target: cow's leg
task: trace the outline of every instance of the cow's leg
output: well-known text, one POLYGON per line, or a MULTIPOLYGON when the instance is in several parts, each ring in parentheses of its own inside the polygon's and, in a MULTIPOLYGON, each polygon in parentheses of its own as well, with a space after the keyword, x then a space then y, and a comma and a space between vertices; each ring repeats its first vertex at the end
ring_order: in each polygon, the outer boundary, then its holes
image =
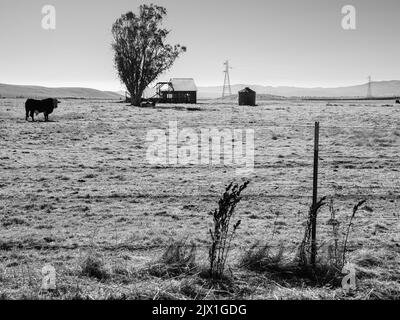
POLYGON ((34 110, 30 111, 30 115, 32 119, 32 122, 36 121, 34 119, 34 111, 32 111, 34 110))
POLYGON ((29 114, 29 110, 27 108, 26 110, 26 121, 28 121, 29 114))
POLYGON ((48 119, 49 114, 47 113, 45 113, 45 120, 47 123, 48 119))

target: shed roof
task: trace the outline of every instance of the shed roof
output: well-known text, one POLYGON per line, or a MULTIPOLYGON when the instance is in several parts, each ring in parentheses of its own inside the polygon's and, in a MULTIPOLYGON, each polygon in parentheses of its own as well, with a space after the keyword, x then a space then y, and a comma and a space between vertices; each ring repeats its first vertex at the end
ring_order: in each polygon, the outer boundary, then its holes
POLYGON ((255 91, 254 91, 248 87, 245 88, 239 91, 239 93, 255 93, 255 91))
POLYGON ((197 91, 197 87, 196 86, 193 78, 173 78, 169 80, 175 92, 176 91, 197 91))

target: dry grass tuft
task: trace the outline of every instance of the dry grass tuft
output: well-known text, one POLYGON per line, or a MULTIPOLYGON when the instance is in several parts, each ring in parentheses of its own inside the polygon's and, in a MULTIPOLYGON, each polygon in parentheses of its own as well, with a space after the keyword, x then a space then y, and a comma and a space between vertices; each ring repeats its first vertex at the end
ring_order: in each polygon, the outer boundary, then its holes
POLYGON ((271 253, 271 248, 268 244, 261 246, 258 241, 247 251, 242 255, 239 265, 240 267, 245 268, 252 271, 262 272, 278 270, 282 269, 283 265, 283 261, 284 247, 281 245, 276 253, 271 253))
POLYGON ((297 260, 285 257, 285 250, 283 246, 279 246, 278 250, 273 252, 268 245, 260 246, 257 242, 251 249, 244 253, 241 259, 239 266, 242 268, 259 273, 264 273, 270 278, 279 283, 290 286, 307 285, 316 287, 329 285, 334 286, 339 286, 342 277, 341 270, 337 268, 333 265, 326 261, 319 260, 314 266, 299 264, 297 260))
POLYGON ((106 269, 103 260, 99 255, 92 252, 89 252, 82 260, 80 263, 81 272, 80 273, 81 275, 97 279, 103 281, 109 278, 109 274, 106 269))
POLYGON ((149 267, 149 273, 154 276, 161 277, 174 277, 182 275, 186 275, 194 273, 197 269, 196 264, 196 245, 192 242, 189 246, 186 240, 179 240, 171 243, 158 261, 154 264, 149 267))

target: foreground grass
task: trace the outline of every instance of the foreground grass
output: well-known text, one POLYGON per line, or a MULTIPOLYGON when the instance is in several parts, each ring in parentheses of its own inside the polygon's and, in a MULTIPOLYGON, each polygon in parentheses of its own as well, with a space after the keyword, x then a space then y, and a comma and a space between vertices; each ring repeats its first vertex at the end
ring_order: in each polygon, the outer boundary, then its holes
MULTIPOLYGON (((149 299, 315 299, 400 299, 400 272, 398 266, 398 253, 381 250, 377 252, 366 250, 359 250, 353 256, 357 272, 357 289, 348 293, 344 292, 338 283, 310 281, 308 277, 292 277, 282 273, 275 261, 272 268, 249 268, 238 263, 230 265, 225 278, 216 282, 208 277, 206 252, 201 252, 195 264, 190 260, 186 260, 188 264, 177 267, 176 261, 165 261, 165 252, 156 252, 153 258, 138 265, 134 260, 134 252, 124 250, 112 254, 90 250, 63 264, 59 262, 54 265, 57 272, 57 289, 50 292, 42 292, 41 287, 42 278, 40 265, 20 259, 20 263, 7 263, 4 259, 0 265, 0 299, 149 299)), ((241 255, 235 252, 236 259, 241 255)))

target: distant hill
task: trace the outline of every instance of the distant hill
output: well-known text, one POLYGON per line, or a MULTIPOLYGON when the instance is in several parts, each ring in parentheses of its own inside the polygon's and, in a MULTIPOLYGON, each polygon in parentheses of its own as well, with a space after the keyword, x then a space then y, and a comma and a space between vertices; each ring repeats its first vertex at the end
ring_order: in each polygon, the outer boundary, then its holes
POLYGON ((125 97, 117 93, 108 91, 101 91, 96 89, 71 87, 53 88, 44 87, 38 86, 18 85, 0 84, 0 97, 15 98, 17 97, 22 98, 46 98, 50 97, 61 98, 72 98, 93 99, 118 100, 125 97))
MULTIPOLYGON (((365 97, 368 89, 368 83, 347 87, 325 88, 320 87, 312 88, 291 87, 285 86, 277 87, 257 85, 237 84, 232 86, 232 96, 226 99, 237 100, 237 92, 247 87, 249 87, 257 92, 257 100, 275 100, 290 97, 301 97, 332 98, 365 97)), ((13 98, 17 97, 26 98, 45 98, 49 97, 64 98, 71 98, 117 100, 125 98, 123 91, 118 92, 104 91, 88 88, 69 87, 51 88, 38 86, 20 85, 0 84, 0 97, 4 97, 13 98)), ((377 97, 400 96, 400 80, 393 80, 389 81, 376 81, 371 83, 372 91, 372 96, 377 97)), ((199 99, 215 99, 221 97, 222 90, 222 86, 210 86, 208 87, 198 87, 198 93, 197 95, 199 99)), ((145 90, 144 96, 149 97, 153 96, 155 92, 154 88, 149 88, 145 90)))
MULTIPOLYGON (((257 94, 264 94, 287 97, 363 97, 367 96, 368 84, 364 84, 346 87, 326 88, 319 87, 313 88, 290 87, 286 86, 277 87, 256 85, 238 84, 232 86, 232 93, 234 94, 246 87, 249 87, 257 92, 257 94)), ((390 81, 376 81, 371 83, 372 91, 372 95, 376 97, 393 96, 400 96, 400 80, 392 80, 390 81)), ((222 86, 216 86, 212 87, 198 87, 198 98, 217 98, 221 96, 222 90, 222 86)))

